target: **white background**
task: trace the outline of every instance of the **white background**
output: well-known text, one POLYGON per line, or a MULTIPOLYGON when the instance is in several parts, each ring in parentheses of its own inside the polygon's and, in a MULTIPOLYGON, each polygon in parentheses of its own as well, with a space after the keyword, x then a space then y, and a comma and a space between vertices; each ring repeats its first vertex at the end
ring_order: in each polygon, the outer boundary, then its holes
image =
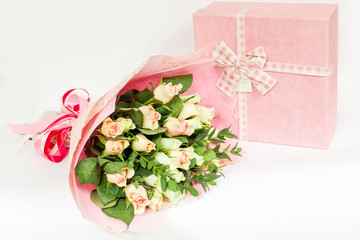
MULTIPOLYGON (((20 136, 12 135, 4 122, 23 123, 33 123, 46 109, 58 110, 60 97, 66 90, 76 87, 86 88, 95 100, 112 87, 150 55, 161 54, 176 56, 191 52, 194 48, 192 13, 198 9, 207 6, 211 1, 162 0, 157 1, 145 0, 141 1, 37 0, 0 0, 0 145, 1 149, 0 166, 0 239, 184 239, 188 238, 213 239, 360 239, 360 110, 359 43, 359 1, 317 1, 340 4, 339 21, 339 49, 338 124, 332 145, 329 151, 246 142, 242 143, 245 154, 240 163, 225 170, 226 178, 220 181, 220 186, 200 200, 167 211, 166 222, 162 228, 150 233, 135 233, 119 235, 109 232, 82 218, 71 196, 67 183, 68 159, 58 164, 53 164, 35 153, 32 142, 26 143, 16 160, 11 157, 20 136)), ((312 2, 303 0, 290 2, 312 2)))

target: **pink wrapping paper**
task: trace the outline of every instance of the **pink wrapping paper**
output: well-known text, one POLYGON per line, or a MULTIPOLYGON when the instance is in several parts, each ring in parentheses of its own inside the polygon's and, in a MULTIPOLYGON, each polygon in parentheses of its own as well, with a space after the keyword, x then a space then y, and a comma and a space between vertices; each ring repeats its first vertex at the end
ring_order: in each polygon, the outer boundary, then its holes
MULTIPOLYGON (((236 16, 242 8, 250 10, 245 14, 245 53, 260 46, 265 49, 268 61, 290 64, 324 67, 331 67, 334 71, 330 76, 324 77, 274 72, 266 72, 278 81, 277 85, 264 96, 259 93, 253 86, 253 93, 246 93, 247 105, 247 140, 272 143, 325 149, 329 147, 336 124, 337 104, 337 15, 338 6, 331 4, 300 4, 215 2, 206 8, 199 10, 193 14, 196 49, 206 49, 210 54, 219 42, 225 41, 235 53, 237 49, 236 26, 236 16)), ((216 97, 220 98, 231 114, 225 117, 236 119, 239 117, 238 94, 233 99, 218 92, 216 97)), ((237 131, 238 121, 234 121, 232 130, 237 131)), ((216 70, 221 73, 223 68, 216 70)))
MULTIPOLYGON (((91 192, 97 186, 86 184, 80 184, 75 175, 74 169, 77 163, 86 157, 84 153, 84 145, 98 125, 109 115, 115 110, 115 103, 116 97, 119 92, 123 93, 128 89, 136 89, 143 90, 151 82, 156 86, 160 81, 162 77, 190 74, 193 74, 193 83, 186 94, 191 94, 198 93, 204 100, 201 105, 209 107, 215 107, 217 116, 212 123, 217 128, 224 128, 229 126, 233 123, 233 119, 228 117, 233 113, 232 100, 227 97, 224 93, 215 86, 219 73, 219 69, 214 68, 214 61, 201 51, 196 53, 192 53, 176 59, 165 56, 155 56, 151 57, 142 65, 101 98, 77 119, 73 127, 70 148, 70 163, 69 182, 71 191, 76 203, 84 218, 88 219, 106 228, 116 232, 121 232, 126 230, 126 225, 119 220, 109 217, 95 204, 91 201, 90 196, 91 192)), ((128 230, 137 232, 142 231, 153 231, 162 227, 166 211, 155 212, 148 210, 145 214, 135 217, 128 230)), ((196 199, 189 195, 185 199, 180 201, 181 204, 196 199)), ((202 187, 196 186, 200 195, 203 195, 202 187)))

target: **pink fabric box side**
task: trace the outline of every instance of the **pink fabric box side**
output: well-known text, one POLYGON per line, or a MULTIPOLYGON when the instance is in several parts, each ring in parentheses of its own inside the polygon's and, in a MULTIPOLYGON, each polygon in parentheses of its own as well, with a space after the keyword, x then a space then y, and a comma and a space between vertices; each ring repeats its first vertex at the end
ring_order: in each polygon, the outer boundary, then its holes
MULTIPOLYGON (((333 4, 291 4, 269 3, 238 3, 216 2, 206 8, 199 10, 193 14, 196 49, 206 49, 210 54, 220 41, 225 41, 236 53, 237 47, 236 40, 236 15, 241 9, 249 9, 245 16, 245 51, 247 52, 260 46, 264 48, 269 62, 277 62, 281 63, 332 68, 334 72, 329 76, 324 77, 276 72, 267 72, 279 82, 270 92, 263 96, 253 86, 253 93, 246 93, 247 105, 247 140, 280 144, 319 148, 325 149, 329 147, 336 124, 337 94, 337 12, 338 6, 333 4)), ((238 102, 234 108, 234 113, 238 115, 238 102)), ((237 95, 232 101, 238 101, 237 95)))

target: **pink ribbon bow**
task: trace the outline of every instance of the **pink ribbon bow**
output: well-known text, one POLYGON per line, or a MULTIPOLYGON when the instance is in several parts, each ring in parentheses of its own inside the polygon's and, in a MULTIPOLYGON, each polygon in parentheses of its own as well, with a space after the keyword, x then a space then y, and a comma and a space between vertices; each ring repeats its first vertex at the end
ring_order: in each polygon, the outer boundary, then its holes
POLYGON ((271 89, 276 85, 277 81, 269 75, 263 71, 264 66, 266 62, 266 55, 263 48, 259 47, 247 53, 244 58, 240 58, 229 48, 223 40, 216 47, 212 54, 218 66, 226 67, 223 71, 217 84, 225 93, 231 97, 233 97, 237 91, 244 92, 251 92, 251 84, 252 82, 262 95, 266 94, 271 89))
POLYGON ((34 145, 37 152, 46 158, 53 162, 61 162, 67 154, 69 150, 70 136, 70 132, 74 122, 83 111, 87 108, 90 101, 89 95, 87 91, 83 89, 78 88, 76 89, 71 89, 64 94, 61 100, 61 112, 57 116, 47 120, 30 125, 22 126, 24 125, 16 125, 8 123, 8 124, 14 134, 39 134, 35 140, 34 145))

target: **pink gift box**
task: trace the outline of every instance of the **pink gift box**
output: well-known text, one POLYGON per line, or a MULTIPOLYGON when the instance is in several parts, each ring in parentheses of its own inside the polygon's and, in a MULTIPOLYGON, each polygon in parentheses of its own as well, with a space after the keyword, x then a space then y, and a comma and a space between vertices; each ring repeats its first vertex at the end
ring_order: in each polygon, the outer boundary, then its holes
MULTIPOLYGON (((234 128, 243 140, 255 141, 327 149, 330 145, 333 133, 336 125, 337 105, 337 72, 338 6, 334 4, 299 4, 265 3, 215 2, 209 6, 194 13, 193 15, 196 49, 205 49, 211 54, 217 44, 223 41, 242 59, 244 54, 258 47, 262 46, 266 54, 266 63, 263 71, 277 81, 276 85, 263 95, 252 85, 252 92, 236 92, 234 97, 225 95, 235 101, 232 114, 226 117, 235 119, 234 128)), ((220 76, 224 67, 219 67, 218 74, 220 76)), ((220 95, 222 99, 226 96, 220 95)))

